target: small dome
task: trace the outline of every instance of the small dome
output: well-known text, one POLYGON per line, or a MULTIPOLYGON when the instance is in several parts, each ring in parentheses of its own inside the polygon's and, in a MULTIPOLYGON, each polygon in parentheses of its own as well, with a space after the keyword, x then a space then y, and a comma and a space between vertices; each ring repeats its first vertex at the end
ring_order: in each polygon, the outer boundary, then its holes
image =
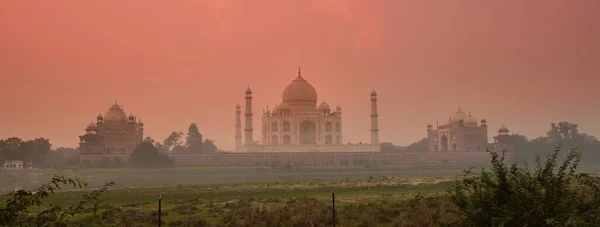
POLYGON ((464 124, 469 125, 477 125, 477 123, 478 123, 476 118, 472 116, 471 115, 469 112, 468 116, 463 119, 464 120, 464 124))
POLYGON ((134 121, 135 119, 135 118, 131 113, 128 118, 130 121, 134 121))
POLYGON ((319 105, 319 109, 324 110, 329 110, 331 109, 329 105, 324 101, 319 105))
POLYGON ((377 93, 374 88, 371 93, 371 96, 376 96, 377 94, 377 93))
POLYGON ((89 123, 86 129, 88 130, 92 130, 97 128, 97 125, 95 123, 91 122, 90 125, 89 123))
POLYGON ((503 124, 499 129, 498 132, 504 133, 508 133, 509 131, 507 127, 503 124))
POLYGON ((481 121, 481 123, 486 123, 487 121, 484 117, 481 121))
POLYGON ((276 105, 275 109, 282 110, 287 110, 291 109, 291 106, 288 104, 284 102, 279 103, 281 104, 276 105))
POLYGON ((237 104, 236 107, 236 109, 241 109, 241 108, 240 104, 237 104))
POLYGON ((282 101, 287 103, 291 105, 307 105, 316 106, 317 100, 317 92, 315 88, 302 77, 299 70, 298 77, 294 80, 288 85, 286 87, 283 92, 282 97, 282 101))
POLYGON ((119 105, 115 103, 106 113, 104 117, 104 120, 108 122, 111 121, 113 122, 118 121, 127 121, 127 116, 123 109, 119 105))
POLYGON ((96 119, 99 120, 103 120, 103 116, 100 114, 99 114, 96 119))
POLYGON ((459 122, 457 121, 462 120, 467 117, 467 114, 461 110, 460 105, 458 109, 451 117, 451 121, 454 122, 459 122))
POLYGON ((340 105, 337 105, 336 108, 337 111, 341 111, 341 109, 342 109, 340 105))

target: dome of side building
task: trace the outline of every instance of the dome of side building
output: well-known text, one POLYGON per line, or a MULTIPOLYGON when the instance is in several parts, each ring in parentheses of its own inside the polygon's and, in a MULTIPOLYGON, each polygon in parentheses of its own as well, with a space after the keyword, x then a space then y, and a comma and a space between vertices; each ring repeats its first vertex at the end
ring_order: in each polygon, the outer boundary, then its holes
POLYGON ((105 114, 104 119, 105 122, 111 122, 126 121, 129 119, 128 118, 125 112, 122 108, 122 107, 115 103, 105 114))
POLYGON ((92 130, 97 129, 97 125, 95 123, 91 122, 86 128, 88 130, 92 130))
POLYGON ((463 119, 464 120, 464 124, 467 125, 472 125, 477 126, 478 121, 477 120, 476 118, 471 115, 471 113, 469 113, 468 116, 463 119))
POLYGON ((324 101, 319 105, 319 109, 324 110, 331 110, 330 106, 324 101))

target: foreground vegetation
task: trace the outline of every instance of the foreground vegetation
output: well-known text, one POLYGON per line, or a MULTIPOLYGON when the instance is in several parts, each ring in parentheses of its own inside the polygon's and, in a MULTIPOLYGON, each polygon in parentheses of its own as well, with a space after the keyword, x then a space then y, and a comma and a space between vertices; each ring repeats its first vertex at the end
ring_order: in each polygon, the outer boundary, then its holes
MULTIPOLYGON (((287 182, 222 184, 217 185, 116 189, 107 190, 100 198, 102 202, 98 208, 98 216, 104 217, 116 226, 126 226, 130 224, 143 224, 154 227, 158 219, 156 215, 158 195, 165 192, 163 200, 163 221, 167 224, 172 225, 193 220, 203 220, 213 224, 241 223, 247 215, 283 215, 284 210, 296 209, 300 206, 310 210, 324 208, 319 220, 330 220, 332 213, 330 209, 331 203, 331 192, 336 192, 336 204, 338 212, 343 212, 347 209, 364 209, 365 204, 369 207, 381 204, 390 204, 395 212, 408 213, 410 207, 402 208, 395 205, 420 193, 433 195, 450 187, 454 178, 446 177, 418 178, 387 177, 347 180, 318 180, 287 182)), ((57 193, 47 199, 44 207, 33 207, 28 212, 37 213, 50 208, 49 204, 58 204, 63 200, 62 207, 69 207, 75 205, 79 198, 86 194, 86 191, 72 191, 68 193, 57 193)), ((93 216, 93 209, 86 209, 82 216, 93 216)), ((337 213, 340 220, 345 216, 341 213, 337 213)), ((269 220, 272 218, 264 216, 263 219, 269 220)))
POLYGON ((492 152, 491 168, 477 172, 467 171, 464 176, 456 177, 411 178, 387 177, 346 180, 318 180, 290 182, 224 184, 220 185, 143 188, 137 189, 107 189, 112 183, 92 192, 80 190, 54 193, 60 185, 82 186, 77 179, 57 177, 34 193, 22 190, 2 197, 4 201, 0 207, 0 224, 39 226, 40 222, 48 226, 154 226, 158 223, 157 204, 158 195, 164 192, 162 221, 169 226, 330 226, 333 222, 331 192, 336 192, 336 225, 341 226, 598 226, 600 222, 600 182, 597 177, 575 172, 580 158, 579 154, 571 150, 560 166, 558 162, 559 148, 543 162, 538 159, 534 169, 507 164, 499 154, 492 152))

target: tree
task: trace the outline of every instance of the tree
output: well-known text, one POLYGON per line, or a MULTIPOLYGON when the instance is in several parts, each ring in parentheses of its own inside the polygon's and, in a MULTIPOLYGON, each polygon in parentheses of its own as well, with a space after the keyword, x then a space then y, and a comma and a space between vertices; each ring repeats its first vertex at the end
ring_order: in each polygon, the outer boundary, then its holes
POLYGON ((546 159, 543 164, 537 156, 535 169, 531 172, 526 162, 523 168, 515 164, 507 165, 505 161, 505 151, 500 158, 497 152, 487 151, 492 154, 491 167, 490 171, 483 169, 478 175, 468 170, 465 177, 456 183, 449 192, 452 201, 464 218, 457 226, 596 226, 600 221, 600 179, 586 174, 577 174, 576 170, 581 156, 574 149, 569 152, 564 161, 557 169, 557 158, 561 148, 557 147, 546 159))
POLYGON ((204 140, 203 148, 203 152, 211 153, 218 152, 218 149, 216 145, 215 145, 213 140, 205 139, 207 140, 204 140))
POLYGON ((423 138, 417 142, 410 144, 407 148, 406 146, 406 151, 410 151, 411 152, 415 151, 420 152, 428 151, 428 138, 423 138))
POLYGON ((172 164, 172 160, 171 160, 165 155, 160 153, 156 147, 152 144, 148 142, 142 142, 133 150, 132 154, 129 159, 129 163, 135 166, 162 166, 172 164))
POLYGON ((183 133, 181 132, 176 132, 174 131, 165 139, 163 143, 167 151, 171 149, 171 147, 178 146, 180 146, 181 142, 182 141, 180 141, 183 135, 183 133))
POLYGON ((37 166, 41 165, 44 161, 45 156, 49 153, 51 149, 51 145, 48 139, 41 138, 37 138, 32 140, 24 141, 17 137, 11 137, 0 142, 0 159, 7 161, 10 160, 20 160, 26 162, 30 161, 37 166))
POLYGON ((152 138, 148 136, 149 137, 147 137, 142 141, 144 142, 148 142, 154 144, 156 141, 152 138))
POLYGON ((169 151, 168 150, 163 144, 159 142, 155 142, 154 145, 159 151, 159 152, 163 152, 162 153, 169 151))
POLYGON ((186 147, 187 145, 189 151, 194 152, 202 152, 203 150, 203 136, 201 135, 197 126, 194 122, 189 126, 188 133, 186 139, 186 147))
POLYGON ((558 124, 552 123, 551 124, 551 129, 546 133, 548 138, 553 142, 559 142, 563 140, 570 140, 578 138, 580 135, 578 129, 578 125, 564 121, 565 122, 559 122, 558 124))
POLYGON ((2 140, 0 140, 0 166, 1 166, 5 163, 6 159, 5 161, 7 150, 7 145, 6 141, 2 140))
POLYGON ((77 150, 75 148, 65 147, 60 147, 55 150, 48 152, 44 157, 44 164, 51 166, 54 168, 62 168, 70 166, 75 166, 79 164, 79 158, 77 150))
POLYGON ((27 154, 26 157, 22 160, 31 161, 34 166, 38 166, 42 164, 44 162, 43 158, 50 152, 51 148, 51 144, 48 139, 40 138, 35 138, 37 139, 25 141, 22 145, 26 147, 25 148, 27 154))
POLYGON ((0 154, 5 161, 14 160, 21 160, 25 159, 26 155, 26 152, 23 145, 24 141, 17 137, 10 137, 3 141, 2 153, 0 153, 0 154))
POLYGON ((389 142, 384 142, 382 143, 381 144, 381 152, 402 152, 406 150, 406 148, 401 146, 397 146, 389 142))

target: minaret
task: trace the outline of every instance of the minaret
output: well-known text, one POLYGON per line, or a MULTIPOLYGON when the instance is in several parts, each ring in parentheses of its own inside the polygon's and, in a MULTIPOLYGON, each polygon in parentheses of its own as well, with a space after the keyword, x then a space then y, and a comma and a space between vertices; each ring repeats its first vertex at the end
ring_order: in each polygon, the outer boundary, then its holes
POLYGON ((374 89, 371 93, 371 116, 370 114, 371 120, 371 130, 370 128, 371 134, 371 144, 379 144, 379 136, 378 134, 379 130, 378 125, 378 121, 377 100, 377 94, 374 89))
POLYGON ((253 135, 252 118, 253 114, 252 113, 252 92, 250 88, 248 87, 245 93, 246 95, 245 100, 246 98, 245 115, 245 130, 244 128, 245 134, 245 145, 249 145, 253 144, 253 135))
POLYGON ((241 148, 242 146, 242 138, 241 125, 242 127, 241 120, 241 108, 239 104, 237 104, 236 107, 236 114, 235 133, 235 150, 237 150, 241 148))

